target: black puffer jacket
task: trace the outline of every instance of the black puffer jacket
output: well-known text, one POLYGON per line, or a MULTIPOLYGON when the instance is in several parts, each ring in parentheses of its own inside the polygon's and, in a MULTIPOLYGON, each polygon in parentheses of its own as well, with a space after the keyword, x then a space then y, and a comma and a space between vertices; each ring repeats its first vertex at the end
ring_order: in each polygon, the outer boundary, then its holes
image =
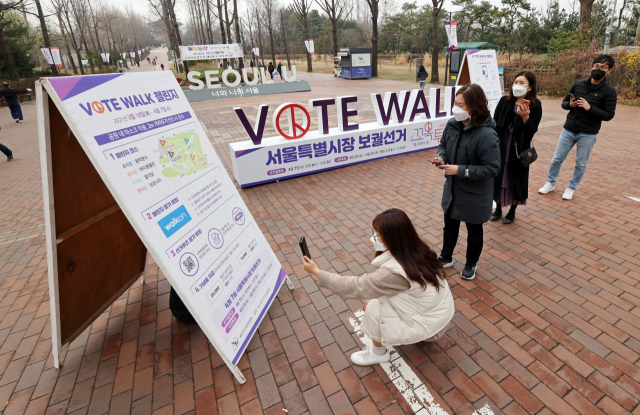
POLYGON ((599 84, 595 85, 594 89, 590 89, 591 81, 591 76, 590 78, 574 83, 562 103, 562 108, 570 111, 564 124, 564 128, 574 133, 596 134, 600 131, 602 121, 609 121, 614 118, 617 100, 617 91, 604 80, 599 84), (591 106, 590 110, 587 111, 580 107, 570 107, 570 95, 572 92, 577 100, 584 97, 591 106))
POLYGON ((466 126, 452 117, 444 130, 436 156, 442 158, 446 164, 458 165, 458 176, 447 176, 443 193, 441 206, 445 214, 453 202, 452 218, 467 223, 481 224, 488 221, 492 212, 493 178, 500 172, 500 151, 498 135, 495 130, 495 121, 490 116, 480 125, 475 128, 471 122, 466 126))

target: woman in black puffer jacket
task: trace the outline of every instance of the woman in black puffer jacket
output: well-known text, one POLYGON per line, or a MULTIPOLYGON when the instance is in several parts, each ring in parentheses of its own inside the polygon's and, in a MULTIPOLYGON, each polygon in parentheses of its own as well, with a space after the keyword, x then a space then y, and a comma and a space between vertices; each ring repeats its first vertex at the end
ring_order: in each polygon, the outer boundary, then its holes
POLYGON ((444 267, 453 267, 452 255, 458 238, 460 223, 465 221, 468 233, 466 264, 460 277, 471 281, 475 276, 477 265, 483 246, 483 233, 482 224, 488 221, 491 215, 493 191, 493 179, 500 171, 500 152, 498 136, 494 128, 496 124, 491 117, 485 93, 479 85, 472 84, 463 87, 457 91, 453 111, 454 118, 450 120, 445 128, 436 156, 432 163, 445 171, 446 177, 441 205, 445 215, 444 239, 440 259, 444 267))

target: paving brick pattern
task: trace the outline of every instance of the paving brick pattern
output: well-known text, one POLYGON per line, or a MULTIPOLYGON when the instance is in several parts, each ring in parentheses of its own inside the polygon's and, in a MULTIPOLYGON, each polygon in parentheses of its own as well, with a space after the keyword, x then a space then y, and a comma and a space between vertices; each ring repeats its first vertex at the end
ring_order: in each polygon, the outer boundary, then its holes
MULTIPOLYGON (((16 162, 0 162, 0 410, 4 414, 280 414, 285 407, 289 414, 410 414, 413 409, 381 367, 355 367, 348 357, 362 345, 350 322, 363 303, 341 298, 320 287, 301 267, 297 239, 306 234, 312 255, 324 270, 356 274, 372 270, 372 251, 366 232, 373 217, 384 208, 399 207, 407 211, 423 237, 439 249, 443 222, 439 205, 444 177, 427 162, 434 150, 385 159, 239 191, 296 287, 292 292, 283 287, 239 364, 248 382, 238 384, 198 327, 174 320, 168 307, 169 282, 150 258, 144 286, 136 283, 63 352, 64 367, 55 370, 51 353, 48 289, 35 105, 25 104, 26 124, 13 124, 6 109, 0 110, 1 142, 17 152, 16 162)), ((542 197, 535 192, 542 185, 565 115, 557 100, 544 99, 544 120, 534 142, 541 158, 532 166, 529 205, 519 208, 516 221, 508 227, 496 222, 485 224, 485 246, 476 280, 467 283, 458 277, 464 263, 465 227, 449 277, 457 311, 446 336, 434 343, 396 347, 400 355, 446 413, 470 415, 488 404, 494 414, 640 414, 640 204, 626 196, 640 197, 636 149, 639 109, 620 106, 614 122, 606 123, 591 158, 587 174, 571 203, 559 198, 572 170, 566 163, 556 192, 542 197)), ((241 104, 252 118, 259 103, 304 102, 310 98, 358 94, 359 122, 374 120, 368 93, 408 89, 416 85, 389 81, 348 81, 321 75, 300 75, 311 82, 313 92, 197 103, 193 106, 230 173, 227 143, 246 139, 230 107, 241 104)))

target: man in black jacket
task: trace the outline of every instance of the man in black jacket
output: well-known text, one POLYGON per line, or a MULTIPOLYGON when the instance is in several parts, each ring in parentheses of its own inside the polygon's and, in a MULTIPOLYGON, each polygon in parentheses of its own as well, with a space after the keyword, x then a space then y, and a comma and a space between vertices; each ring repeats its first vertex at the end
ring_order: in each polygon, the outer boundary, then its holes
POLYGON ((562 108, 569 111, 562 133, 560 137, 549 169, 547 182, 538 192, 542 194, 546 194, 554 190, 557 177, 563 162, 574 145, 577 145, 575 169, 571 180, 562 197, 562 198, 570 201, 585 172, 591 151, 595 143, 602 121, 609 121, 614 118, 617 99, 616 90, 606 82, 606 75, 610 74, 615 64, 614 59, 609 55, 600 55, 594 59, 590 78, 574 83, 562 103, 562 108))
POLYGON ((9 82, 3 82, 4 88, 0 90, 0 95, 5 97, 10 110, 12 116, 16 121, 16 123, 20 122, 20 123, 24 122, 20 104, 17 97, 18 94, 26 93, 32 90, 28 88, 25 90, 18 90, 11 88, 9 82))

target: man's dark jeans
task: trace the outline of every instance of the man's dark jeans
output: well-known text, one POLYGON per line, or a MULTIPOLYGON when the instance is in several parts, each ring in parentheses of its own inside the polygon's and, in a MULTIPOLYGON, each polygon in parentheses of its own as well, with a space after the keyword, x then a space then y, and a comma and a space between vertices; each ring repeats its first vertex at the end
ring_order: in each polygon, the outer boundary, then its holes
POLYGON ((13 155, 12 151, 1 143, 0 144, 0 152, 2 152, 5 156, 10 157, 13 155))
POLYGON ((20 104, 19 102, 7 102, 9 108, 11 112, 12 117, 17 120, 23 120, 23 117, 20 104))

